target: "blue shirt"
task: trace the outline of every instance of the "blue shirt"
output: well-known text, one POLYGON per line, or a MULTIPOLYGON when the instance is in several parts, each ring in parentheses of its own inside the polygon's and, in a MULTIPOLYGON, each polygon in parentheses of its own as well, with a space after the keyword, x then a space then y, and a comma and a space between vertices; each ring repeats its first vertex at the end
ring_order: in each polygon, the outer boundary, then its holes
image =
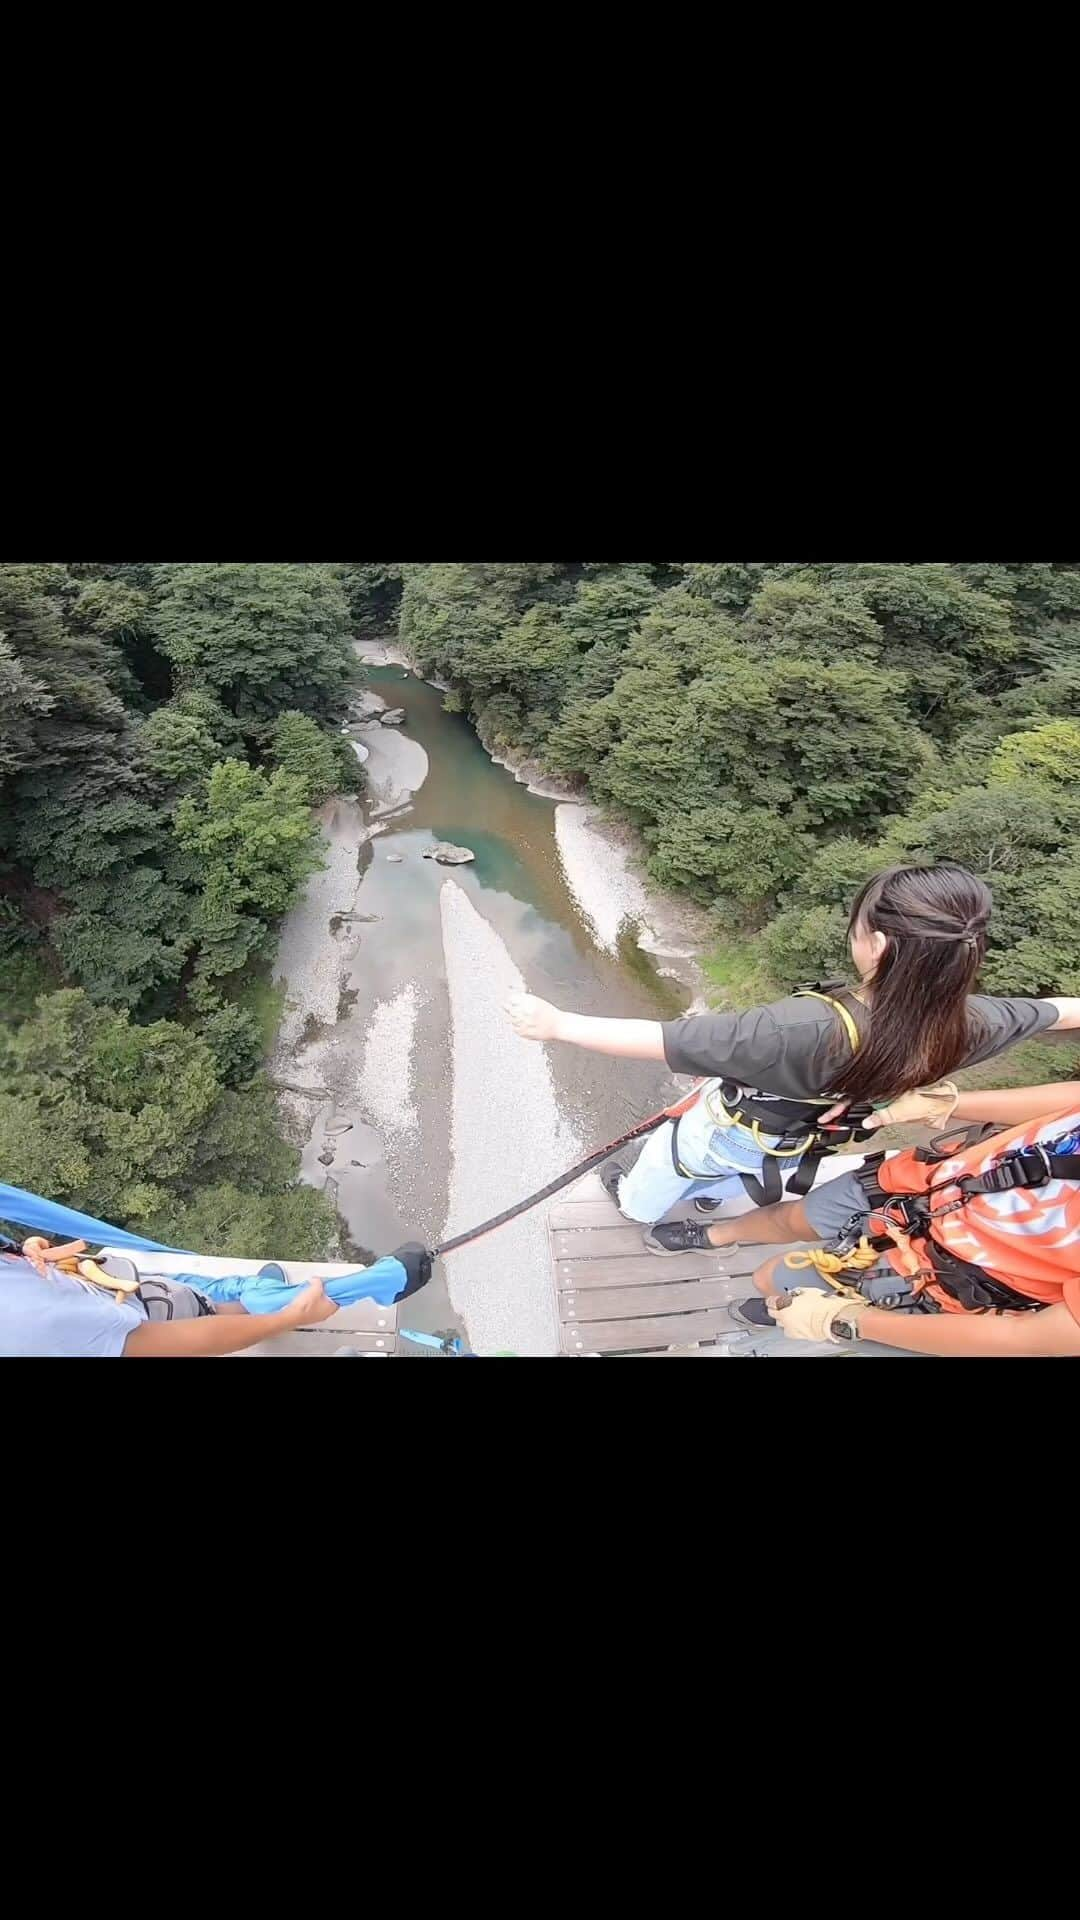
POLYGON ((89 1283, 51 1268, 43 1279, 25 1259, 0 1257, 0 1357, 120 1357, 129 1333, 145 1323, 146 1314, 139 1304, 117 1304, 114 1297, 89 1283))

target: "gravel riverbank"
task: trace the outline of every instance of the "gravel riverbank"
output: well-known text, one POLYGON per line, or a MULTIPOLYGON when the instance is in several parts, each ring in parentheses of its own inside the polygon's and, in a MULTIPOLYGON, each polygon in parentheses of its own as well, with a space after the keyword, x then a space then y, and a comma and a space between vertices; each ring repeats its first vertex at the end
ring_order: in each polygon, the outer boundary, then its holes
MULTIPOLYGON (((441 889, 440 906, 451 1017, 452 1083, 450 1198, 444 1239, 498 1212, 551 1179, 585 1153, 581 1138, 561 1116, 545 1048, 515 1036, 502 1009, 508 992, 523 989, 523 979, 502 940, 455 881, 447 880, 441 889)), ((505 1351, 532 1355, 557 1353, 558 1341, 545 1212, 542 1207, 452 1255, 445 1262, 449 1298, 467 1325, 475 1352, 505 1351)))

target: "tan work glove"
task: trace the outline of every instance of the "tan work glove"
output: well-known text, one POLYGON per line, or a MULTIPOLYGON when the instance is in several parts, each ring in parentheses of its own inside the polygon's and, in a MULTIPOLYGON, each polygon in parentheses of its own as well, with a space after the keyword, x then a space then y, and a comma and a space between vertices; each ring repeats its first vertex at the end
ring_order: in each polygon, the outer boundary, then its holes
POLYGON ((827 1340, 840 1345, 842 1340, 832 1331, 834 1320, 839 1316, 855 1322, 871 1303, 810 1288, 798 1288, 789 1296, 790 1304, 781 1308, 778 1303, 780 1295, 767 1301, 768 1309, 778 1327, 787 1337, 818 1342, 827 1340))
POLYGON ((869 1131, 892 1125, 919 1123, 940 1127, 948 1125, 960 1097, 959 1090, 952 1081, 945 1079, 925 1089, 916 1089, 899 1097, 888 1105, 873 1112, 864 1124, 869 1131))

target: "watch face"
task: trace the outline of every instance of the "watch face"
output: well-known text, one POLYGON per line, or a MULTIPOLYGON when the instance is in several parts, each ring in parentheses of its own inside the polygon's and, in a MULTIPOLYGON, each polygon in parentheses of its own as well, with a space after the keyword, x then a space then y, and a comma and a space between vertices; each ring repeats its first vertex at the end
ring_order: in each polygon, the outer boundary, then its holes
POLYGON ((837 1318, 833 1323, 833 1330, 839 1338, 851 1342, 855 1337, 855 1326, 853 1322, 842 1318, 837 1318))

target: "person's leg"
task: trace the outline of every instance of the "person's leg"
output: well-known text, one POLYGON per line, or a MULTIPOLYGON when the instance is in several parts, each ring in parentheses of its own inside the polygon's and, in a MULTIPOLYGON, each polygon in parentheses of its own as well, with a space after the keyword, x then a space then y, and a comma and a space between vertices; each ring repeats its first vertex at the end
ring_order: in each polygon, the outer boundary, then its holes
POLYGON ((620 1210, 627 1219, 644 1224, 651 1224, 661 1219, 681 1201, 699 1196, 733 1197, 743 1191, 738 1175, 693 1180, 679 1174, 672 1159, 671 1141, 673 1128, 671 1122, 666 1122, 649 1137, 634 1166, 620 1181, 617 1199, 620 1210))
POLYGON ((752 1276, 753 1285, 761 1293, 771 1297, 798 1287, 814 1287, 826 1292, 830 1291, 828 1281, 812 1267, 790 1269, 785 1266, 787 1255, 776 1255, 759 1267, 752 1276))
POLYGON ((818 1240, 821 1236, 808 1218, 803 1200, 785 1201, 711 1225, 705 1229, 709 1244, 716 1248, 738 1245, 744 1246, 818 1240))
POLYGON ((821 1183, 802 1199, 782 1202, 726 1222, 719 1222, 707 1229, 709 1243, 719 1248, 737 1242, 743 1246, 767 1243, 800 1242, 812 1243, 837 1241, 865 1218, 867 1210, 866 1195, 854 1172, 846 1172, 821 1183))
POLYGON ((196 1319, 227 1310, 233 1311, 238 1309, 217 1307, 187 1281, 181 1278, 152 1275, 140 1277, 139 1295, 149 1321, 157 1323, 196 1319))

